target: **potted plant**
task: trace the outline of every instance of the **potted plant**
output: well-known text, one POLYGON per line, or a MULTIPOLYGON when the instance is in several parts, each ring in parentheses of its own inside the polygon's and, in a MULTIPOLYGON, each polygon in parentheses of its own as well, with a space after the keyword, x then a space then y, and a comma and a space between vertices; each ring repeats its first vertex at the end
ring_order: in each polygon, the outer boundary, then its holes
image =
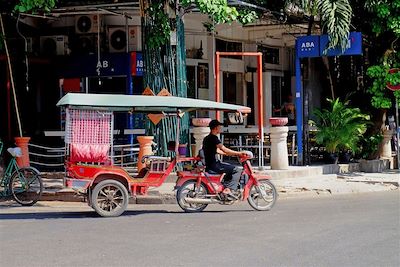
POLYGON ((329 109, 316 109, 313 113, 317 118, 316 122, 312 121, 312 125, 316 126, 317 130, 316 137, 316 142, 325 146, 327 154, 325 158, 329 163, 338 164, 338 152, 341 151, 355 153, 358 149, 357 145, 367 128, 367 124, 370 118, 368 115, 362 113, 359 108, 353 108, 349 107, 349 101, 341 102, 339 98, 334 100, 328 98, 329 105, 329 109))

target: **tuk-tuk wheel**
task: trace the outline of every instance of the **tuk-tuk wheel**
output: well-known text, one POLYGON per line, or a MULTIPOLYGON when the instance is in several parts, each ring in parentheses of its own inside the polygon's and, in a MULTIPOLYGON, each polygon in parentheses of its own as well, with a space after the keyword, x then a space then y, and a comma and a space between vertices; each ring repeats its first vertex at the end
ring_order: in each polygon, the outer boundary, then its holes
POLYGON ((94 188, 91 194, 91 204, 93 208, 100 216, 105 217, 115 217, 121 215, 126 209, 128 205, 129 199, 128 191, 124 185, 118 181, 109 179, 111 180, 105 180, 97 184, 94 188))

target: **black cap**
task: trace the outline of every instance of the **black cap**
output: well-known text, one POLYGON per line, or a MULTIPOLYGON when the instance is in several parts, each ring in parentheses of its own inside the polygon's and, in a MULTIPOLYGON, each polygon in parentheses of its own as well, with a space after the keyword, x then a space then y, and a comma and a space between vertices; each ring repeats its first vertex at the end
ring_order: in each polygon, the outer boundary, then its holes
POLYGON ((220 125, 225 125, 217 120, 212 120, 211 122, 210 120, 209 127, 211 129, 213 129, 220 125))

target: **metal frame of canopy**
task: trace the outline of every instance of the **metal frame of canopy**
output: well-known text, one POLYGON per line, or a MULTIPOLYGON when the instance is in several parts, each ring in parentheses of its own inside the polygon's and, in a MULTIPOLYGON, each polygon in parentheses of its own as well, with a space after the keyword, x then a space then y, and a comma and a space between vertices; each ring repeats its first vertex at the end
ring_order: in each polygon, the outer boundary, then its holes
MULTIPOLYGON (((264 110, 263 94, 262 75, 262 52, 216 52, 215 69, 215 96, 216 102, 220 102, 220 56, 257 56, 257 66, 258 88, 258 124, 259 146, 259 167, 262 169, 264 166, 264 120, 263 116, 264 110)), ((216 117, 218 121, 220 118, 220 113, 216 111, 216 117)))
MULTIPOLYGON (((177 116, 177 127, 175 143, 175 151, 178 156, 180 120, 183 113, 195 110, 205 110, 228 111, 243 113, 247 113, 252 112, 250 108, 244 106, 221 103, 212 101, 170 96, 155 96, 133 95, 98 94, 69 93, 62 98, 57 102, 57 106, 64 107, 68 109, 81 110, 93 110, 113 112, 129 112, 152 113, 162 113, 167 116, 177 116)), ((113 125, 111 120, 111 131, 110 136, 112 141, 113 130, 113 125)), ((70 127, 67 124, 66 128, 70 127)))
POLYGON ((57 106, 73 106, 74 108, 89 109, 98 109, 115 111, 138 112, 142 113, 161 112, 174 113, 178 111, 184 112, 188 112, 196 110, 212 110, 229 111, 245 113, 251 112, 250 108, 243 106, 216 102, 212 101, 170 96, 155 96, 133 95, 100 94, 91 94, 69 93, 62 98, 57 102, 57 106))

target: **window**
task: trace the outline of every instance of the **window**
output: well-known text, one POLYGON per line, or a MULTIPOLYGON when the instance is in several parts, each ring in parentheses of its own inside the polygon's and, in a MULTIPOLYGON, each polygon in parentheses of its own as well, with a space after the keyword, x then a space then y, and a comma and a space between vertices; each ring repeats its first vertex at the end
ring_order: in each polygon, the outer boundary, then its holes
POLYGON ((199 63, 197 67, 198 75, 197 73, 198 84, 197 82, 198 88, 200 88, 208 89, 209 86, 208 81, 208 63, 199 63))
POLYGON ((258 46, 258 51, 263 53, 263 61, 264 63, 275 64, 279 65, 280 63, 279 59, 280 53, 280 49, 278 48, 272 48, 264 46, 258 46))
MULTIPOLYGON (((242 52, 242 43, 240 42, 233 42, 216 39, 216 50, 220 52, 242 52)), ((223 56, 225 57, 237 59, 242 59, 242 56, 223 56)))

